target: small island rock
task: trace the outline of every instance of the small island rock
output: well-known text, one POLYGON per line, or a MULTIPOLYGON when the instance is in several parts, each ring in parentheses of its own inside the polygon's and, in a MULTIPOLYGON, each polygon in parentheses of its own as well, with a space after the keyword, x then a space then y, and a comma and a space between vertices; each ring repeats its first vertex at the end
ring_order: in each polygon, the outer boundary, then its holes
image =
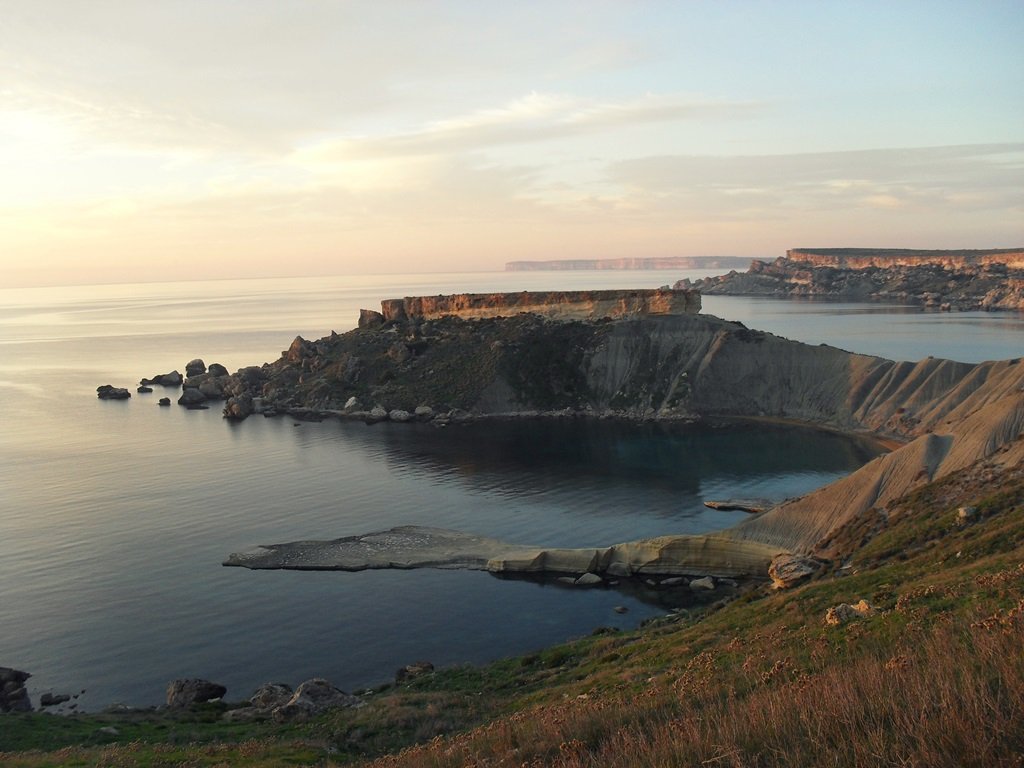
POLYGON ((207 369, 205 362, 201 359, 197 358, 188 362, 185 367, 186 373, 185 372, 186 377, 190 377, 205 373, 207 369))
POLYGON ((115 387, 108 384, 97 387, 97 395, 99 399, 127 399, 131 397, 131 393, 125 388, 115 387))

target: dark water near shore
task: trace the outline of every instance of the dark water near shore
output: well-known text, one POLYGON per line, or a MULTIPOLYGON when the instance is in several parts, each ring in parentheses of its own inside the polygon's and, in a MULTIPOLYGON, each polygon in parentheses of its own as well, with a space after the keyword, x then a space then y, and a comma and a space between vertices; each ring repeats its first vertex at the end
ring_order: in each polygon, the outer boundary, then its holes
MULTIPOLYGON (((296 333, 312 338, 353 327, 360 306, 374 307, 381 297, 461 291, 657 286, 684 275, 649 273, 496 274, 232 281, 0 291, 0 664, 33 671, 32 692, 88 690, 81 707, 158 704, 167 680, 200 675, 228 684, 230 697, 241 698, 266 679, 298 681, 319 674, 349 690, 386 681, 396 667, 422 657, 439 664, 481 661, 530 650, 609 625, 627 627, 665 609, 650 596, 500 580, 478 573, 437 571, 338 573, 253 572, 219 566, 229 552, 262 543, 341 536, 410 523, 454 528, 526 543, 562 546, 608 543, 664 533, 704 531, 730 525, 744 515, 705 510, 702 499, 735 496, 787 497, 827 483, 871 458, 867 447, 829 433, 758 426, 717 429, 570 421, 464 425, 447 428, 255 419, 229 425, 218 412, 156 407, 160 391, 125 402, 97 402, 96 385, 132 386, 141 377, 177 368, 196 355, 234 368, 275 358, 296 333)), ((704 310, 801 340, 911 359, 932 355, 972 360, 1019 355, 1024 325, 1019 315, 938 315, 872 305, 831 305, 707 298, 704 310)))

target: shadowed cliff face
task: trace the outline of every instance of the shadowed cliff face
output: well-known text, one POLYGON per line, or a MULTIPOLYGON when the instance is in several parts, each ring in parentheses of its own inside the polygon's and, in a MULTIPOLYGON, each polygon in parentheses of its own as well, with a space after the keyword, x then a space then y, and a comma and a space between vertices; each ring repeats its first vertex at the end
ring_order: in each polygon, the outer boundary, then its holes
POLYGON ((438 414, 456 408, 477 415, 507 415, 559 411, 640 418, 761 417, 795 420, 847 430, 863 430, 907 439, 943 427, 945 420, 959 420, 975 403, 999 398, 1024 382, 1024 367, 1012 361, 968 364, 930 358, 911 364, 795 342, 710 316, 672 315, 616 320, 556 322, 527 314, 471 321, 450 317, 422 323, 408 322, 372 329, 362 329, 312 342, 298 339, 281 359, 236 384, 278 411, 296 407, 339 412, 353 396, 357 415, 377 405, 388 411, 429 406, 438 414))

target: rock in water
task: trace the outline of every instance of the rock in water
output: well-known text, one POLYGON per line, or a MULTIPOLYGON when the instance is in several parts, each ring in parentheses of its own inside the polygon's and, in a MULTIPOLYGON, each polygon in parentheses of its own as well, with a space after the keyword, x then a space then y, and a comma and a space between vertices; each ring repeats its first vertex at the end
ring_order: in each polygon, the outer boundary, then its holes
POLYGON ((202 679, 179 679, 171 682, 168 686, 166 700, 168 707, 178 709, 188 708, 195 704, 212 700, 222 698, 227 690, 225 686, 202 679))
POLYGON ((190 361, 186 365, 186 377, 189 377, 205 373, 207 369, 204 360, 196 358, 190 361))
POLYGON ((705 577, 694 579, 689 583, 689 587, 693 590, 713 590, 715 587, 715 582, 713 576, 703 576, 705 577))
POLYGON ((7 712, 32 712, 32 705, 24 682, 31 676, 29 673, 5 667, 0 667, 0 713, 7 712))
POLYGON ((108 384, 97 387, 97 395, 99 399, 127 399, 131 397, 131 393, 125 388, 119 388, 108 384))
POLYGON ((194 388, 186 388, 177 401, 179 405, 191 406, 204 403, 208 398, 198 389, 194 388))
POLYGON ((206 371, 212 376, 219 377, 228 375, 228 371, 225 366, 219 363, 211 363, 206 371))

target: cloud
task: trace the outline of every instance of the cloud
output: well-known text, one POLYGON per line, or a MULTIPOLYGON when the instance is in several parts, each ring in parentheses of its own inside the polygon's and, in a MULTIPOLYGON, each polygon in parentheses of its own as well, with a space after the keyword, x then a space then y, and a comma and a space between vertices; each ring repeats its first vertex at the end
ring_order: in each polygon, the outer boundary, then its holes
POLYGON ((972 209, 1019 210, 1024 202, 1024 143, 902 148, 798 154, 722 157, 676 156, 646 157, 615 162, 609 167, 608 180, 621 188, 622 197, 647 199, 654 206, 676 205, 700 212, 719 209, 726 198, 732 199, 728 215, 742 214, 745 208, 811 211, 861 207, 885 210, 926 209, 934 213, 943 208, 963 212, 972 209), (736 203, 744 197, 748 205, 736 203))
POLYGON ((566 95, 533 92, 499 107, 478 110, 455 117, 429 123, 414 131, 380 136, 348 137, 329 140, 303 150, 304 157, 321 161, 341 160, 359 157, 377 157, 457 153, 494 147, 573 138, 628 126, 689 120, 725 120, 747 117, 762 108, 756 103, 719 101, 674 95, 648 94, 638 98, 618 102, 592 101, 566 95))

